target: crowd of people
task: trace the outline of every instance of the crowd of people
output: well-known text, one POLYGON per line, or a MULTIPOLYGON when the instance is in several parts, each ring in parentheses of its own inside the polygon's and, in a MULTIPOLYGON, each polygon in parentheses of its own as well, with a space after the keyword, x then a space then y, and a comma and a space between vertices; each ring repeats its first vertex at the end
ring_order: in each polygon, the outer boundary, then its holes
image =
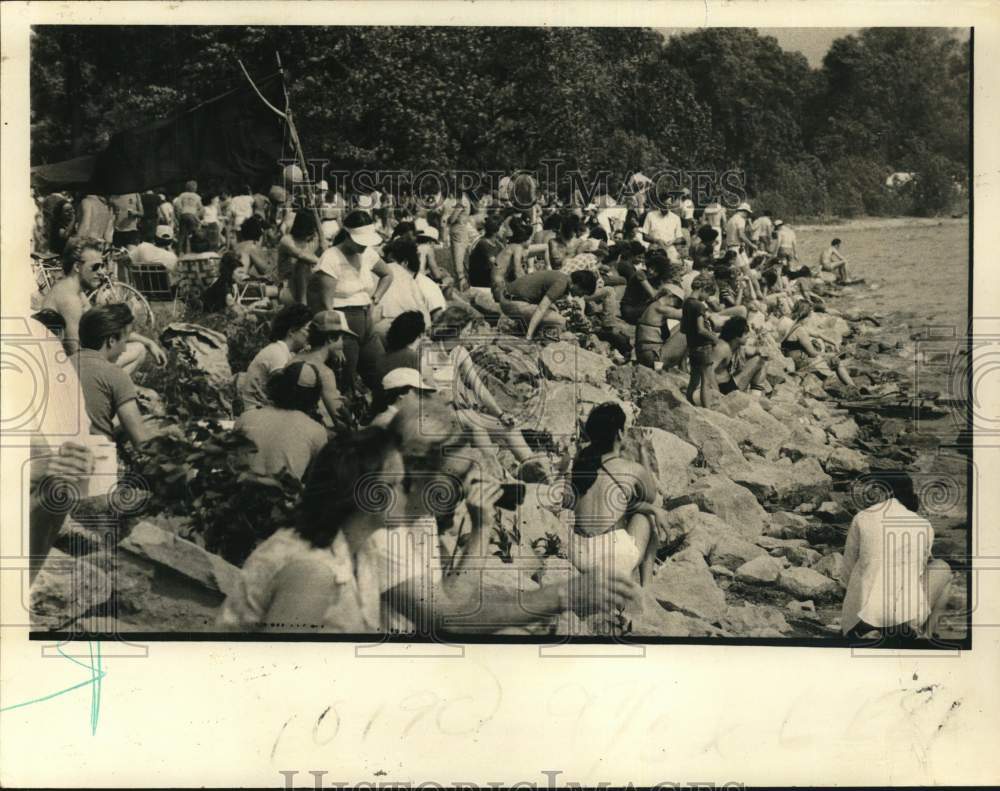
MULTIPOLYGON (((815 278, 849 282, 848 263, 836 238, 813 268, 801 263, 793 228, 744 202, 727 209, 717 199, 696 207, 688 190, 631 195, 623 207, 605 194, 591 204, 536 194, 526 206, 508 189, 402 198, 379 192, 346 196, 324 184, 204 193, 193 180, 170 201, 162 191, 106 197, 53 192, 37 203, 35 250, 62 256, 64 277, 45 295, 36 319, 61 338, 74 363, 92 434, 141 449, 151 434, 138 410, 133 376, 142 366, 163 363, 164 352, 155 341, 134 333, 127 305, 88 305, 106 245, 125 247, 134 263, 161 265, 174 283, 179 262, 191 256, 217 260, 218 272, 201 297, 204 310, 269 325, 269 341, 237 377, 237 429, 254 442, 249 464, 260 476, 286 472, 305 483, 299 522, 266 538, 244 563, 241 587, 224 606, 219 624, 243 630, 328 630, 357 633, 397 630, 530 628, 570 613, 620 627, 650 577, 667 522, 649 466, 622 457, 627 415, 618 403, 600 404, 587 418, 580 449, 563 467, 553 466, 491 390, 473 355, 476 333, 487 325, 540 344, 566 336, 616 357, 618 363, 687 372, 689 402, 709 409, 734 390, 766 398, 768 359, 858 393, 838 338, 824 336, 808 318, 814 312, 834 312, 817 292, 815 278), (503 588, 482 597, 480 569, 500 510, 516 508, 527 483, 563 484, 565 506, 574 516, 571 576, 527 589, 503 588), (517 465, 510 481, 500 480, 486 461, 500 447, 517 465), (261 284, 251 305, 241 295, 248 279, 261 284)), ((49 475, 80 475, 92 462, 89 443, 65 442, 56 454, 49 475)), ((944 593, 936 588, 921 616, 921 626, 944 593)))

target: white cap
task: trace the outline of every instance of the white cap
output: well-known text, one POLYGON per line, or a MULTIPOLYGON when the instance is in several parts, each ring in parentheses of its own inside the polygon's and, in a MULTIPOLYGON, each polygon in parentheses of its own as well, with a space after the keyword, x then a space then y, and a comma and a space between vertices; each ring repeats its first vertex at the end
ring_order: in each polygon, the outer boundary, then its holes
POLYGON ((391 390, 408 387, 427 392, 436 392, 436 388, 425 383, 422 379, 420 374, 416 369, 410 368, 396 368, 386 374, 382 380, 382 386, 384 390, 391 390))
POLYGON ((323 191, 327 191, 329 189, 327 180, 321 180, 317 185, 318 189, 323 191))
POLYGON ((359 208, 364 209, 371 209, 373 206, 373 198, 369 195, 360 195, 357 200, 357 204, 359 208))
POLYGON ((741 202, 735 211, 745 211, 752 214, 752 210, 750 204, 746 202, 741 202))
POLYGON ((155 230, 155 237, 164 240, 174 240, 174 232, 172 227, 168 225, 158 225, 155 230))

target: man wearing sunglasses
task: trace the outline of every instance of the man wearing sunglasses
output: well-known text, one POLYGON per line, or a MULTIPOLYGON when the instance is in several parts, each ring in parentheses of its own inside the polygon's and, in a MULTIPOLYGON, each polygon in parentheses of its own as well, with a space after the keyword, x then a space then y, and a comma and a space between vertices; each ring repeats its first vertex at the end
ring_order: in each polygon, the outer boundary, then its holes
MULTIPOLYGON (((79 348, 79 320, 91 306, 86 294, 97 288, 101 281, 100 274, 105 267, 100 241, 92 239, 76 239, 67 244, 63 254, 64 277, 48 291, 42 305, 42 309, 52 309, 61 315, 65 322, 63 344, 68 355, 76 353, 79 348)), ((166 356, 161 347, 152 340, 133 331, 129 336, 125 349, 116 360, 116 364, 131 375, 142 365, 149 354, 158 365, 165 364, 166 356)))

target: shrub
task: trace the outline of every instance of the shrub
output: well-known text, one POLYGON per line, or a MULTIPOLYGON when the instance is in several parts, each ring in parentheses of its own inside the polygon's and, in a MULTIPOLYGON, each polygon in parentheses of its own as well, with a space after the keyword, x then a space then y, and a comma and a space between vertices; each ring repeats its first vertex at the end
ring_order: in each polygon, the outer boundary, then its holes
POLYGON ((258 476, 249 469, 248 452, 254 448, 253 441, 240 432, 225 429, 215 420, 192 420, 180 424, 152 438, 143 448, 135 466, 150 494, 142 513, 170 517, 180 517, 183 522, 178 534, 241 566, 255 546, 278 529, 294 524, 294 514, 303 486, 287 472, 277 477, 258 476))

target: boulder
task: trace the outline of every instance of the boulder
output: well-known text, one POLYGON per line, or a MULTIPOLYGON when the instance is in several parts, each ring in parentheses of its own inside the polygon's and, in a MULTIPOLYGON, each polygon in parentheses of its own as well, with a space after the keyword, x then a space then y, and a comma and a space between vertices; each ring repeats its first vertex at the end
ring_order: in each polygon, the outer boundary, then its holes
MULTIPOLYGON (((772 525, 781 534, 774 537, 785 539, 805 538, 810 523, 806 518, 799 514, 785 511, 779 511, 771 514, 772 525)), ((768 535, 776 535, 769 531, 768 535)))
POLYGON ((727 524, 732 526, 738 535, 749 540, 761 535, 768 522, 768 516, 752 493, 748 489, 721 475, 711 475, 703 478, 695 484, 690 494, 695 503, 702 509, 718 516, 727 524))
POLYGON ((52 548, 43 563, 30 587, 30 607, 32 627, 45 630, 59 629, 95 607, 108 601, 112 594, 112 588, 110 576, 93 564, 74 557, 56 548, 52 548))
POLYGON ((793 565, 810 567, 821 559, 822 555, 817 551, 808 547, 788 546, 772 550, 772 555, 776 553, 784 557, 793 565))
POLYGON ((548 382, 542 394, 542 403, 534 425, 526 425, 521 427, 549 432, 556 440, 569 441, 575 439, 581 425, 595 405, 611 401, 618 402, 625 411, 629 420, 634 420, 636 411, 630 402, 620 400, 616 392, 607 386, 600 387, 586 383, 558 382, 548 382))
POLYGON ((740 606, 729 606, 720 624, 724 629, 742 637, 780 637, 790 632, 792 628, 779 610, 773 607, 759 606, 751 604, 747 604, 740 606))
POLYGON ((787 605, 787 609, 794 614, 812 618, 816 616, 816 610, 815 603, 811 600, 803 601, 791 600, 787 605))
POLYGON ((782 564, 777 560, 766 555, 762 555, 745 563, 736 570, 736 577, 737 581, 755 584, 770 584, 777 581, 782 571, 782 564))
POLYGON ((833 424, 829 428, 829 433, 838 439, 841 443, 850 443, 857 439, 859 431, 859 427, 852 417, 833 424))
POLYGON ((717 412, 692 406, 677 388, 665 387, 647 394, 640 402, 639 425, 657 427, 668 431, 686 440, 699 449, 706 464, 713 469, 719 469, 722 464, 737 465, 745 462, 734 435, 729 435, 729 429, 735 429, 740 437, 746 433, 746 429, 741 427, 739 422, 717 412))
POLYGON ((839 586, 835 581, 814 569, 802 567, 791 567, 782 571, 778 579, 778 586, 798 599, 828 600, 836 596, 839 591, 839 586))
POLYGON ((850 522, 851 518, 850 514, 837 501, 825 501, 818 506, 814 513, 815 516, 825 523, 840 524, 850 522))
POLYGON ((813 312, 802 321, 802 325, 808 332, 816 332, 840 343, 851 333, 851 328, 847 321, 842 318, 831 313, 821 312, 813 312))
POLYGON ((755 544, 732 535, 724 535, 717 540, 712 548, 708 558, 710 564, 724 567, 734 571, 748 561, 756 557, 766 554, 766 550, 755 544))
POLYGON ((713 514, 700 511, 696 505, 688 505, 669 513, 678 515, 678 519, 681 523, 685 537, 682 549, 695 548, 703 557, 708 558, 718 541, 734 535, 734 531, 722 520, 713 514))
POLYGON ((626 458, 639 463, 644 462, 640 450, 645 451, 645 457, 650 461, 650 470, 657 480, 660 491, 667 498, 679 496, 686 492, 689 482, 689 467, 698 455, 698 451, 693 445, 662 429, 651 427, 631 427, 627 433, 622 446, 622 455, 626 458))
POLYGON ((635 364, 631 365, 611 366, 607 372, 607 383, 619 390, 628 398, 634 398, 639 395, 667 386, 669 381, 663 372, 657 372, 642 365, 635 364))
POLYGON ((838 552, 833 552, 813 564, 813 568, 818 572, 836 581, 842 587, 846 587, 847 580, 844 571, 844 558, 842 554, 838 552))
POLYGON ((666 608, 716 623, 726 612, 725 594, 716 584, 713 576, 704 560, 699 553, 688 550, 667 560, 654 576, 648 585, 649 590, 657 601, 666 608))
POLYGON ((826 472, 831 475, 845 477, 864 473, 870 468, 867 458, 861 453, 851 448, 832 446, 825 460, 820 460, 826 472))
POLYGON ((788 547, 805 547, 809 546, 809 542, 805 539, 796 538, 782 539, 769 536, 761 536, 754 540, 757 545, 762 547, 767 550, 783 550, 788 547))
POLYGON ((696 627, 697 621, 680 612, 665 609, 656 599, 648 589, 643 589, 638 603, 631 616, 632 623, 629 634, 636 636, 653 636, 684 637, 695 636, 692 632, 692 628, 696 627))
MULTIPOLYGON (((758 399, 740 391, 736 391, 727 395, 719 401, 718 410, 727 416, 743 422, 746 432, 741 444, 765 456, 778 450, 791 433, 789 428, 765 410, 758 399)), ((732 436, 734 429, 727 425, 727 429, 732 436)))
POLYGON ((735 578, 735 572, 727 567, 718 565, 710 565, 710 571, 716 576, 731 579, 735 578))
POLYGON ((158 564, 165 566, 208 589, 227 596, 238 588, 240 580, 240 569, 218 556, 203 549, 192 542, 170 533, 148 522, 139 522, 119 545, 120 549, 158 564))
POLYGON ((598 385, 605 385, 607 378, 608 370, 613 364, 609 357, 561 341, 545 346, 541 352, 541 366, 547 378, 559 381, 586 382, 598 385))
POLYGON ((832 486, 832 480, 823 470, 815 459, 805 458, 792 464, 782 463, 735 465, 724 470, 732 480, 748 489, 761 501, 785 508, 792 508, 804 502, 811 502, 821 500, 828 495, 832 486))

